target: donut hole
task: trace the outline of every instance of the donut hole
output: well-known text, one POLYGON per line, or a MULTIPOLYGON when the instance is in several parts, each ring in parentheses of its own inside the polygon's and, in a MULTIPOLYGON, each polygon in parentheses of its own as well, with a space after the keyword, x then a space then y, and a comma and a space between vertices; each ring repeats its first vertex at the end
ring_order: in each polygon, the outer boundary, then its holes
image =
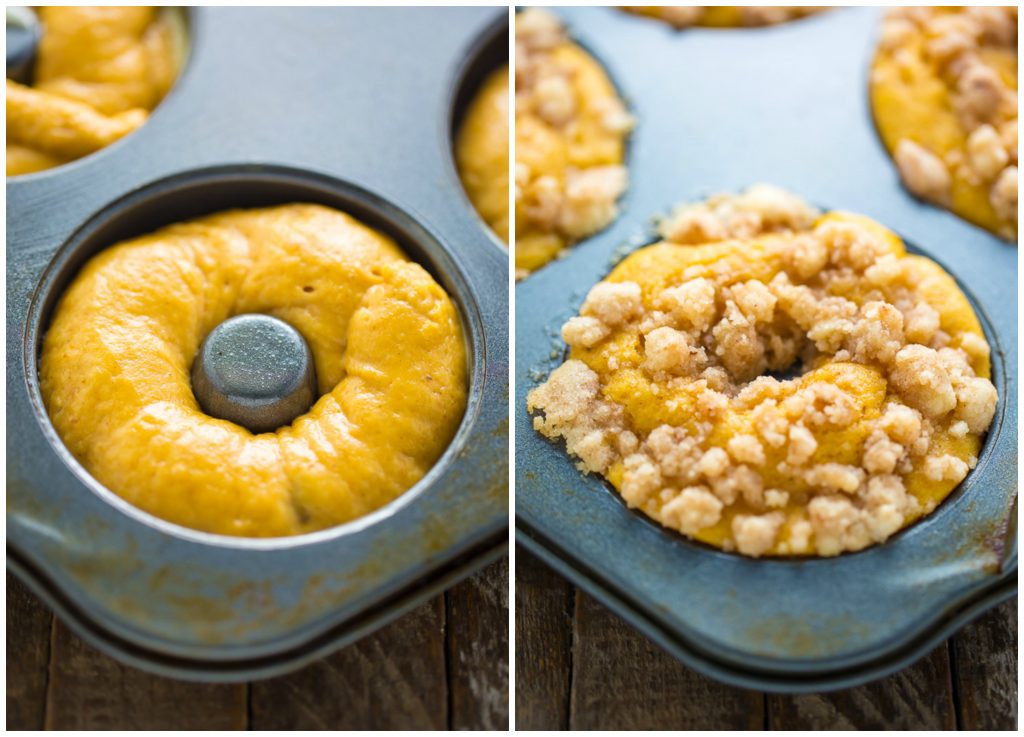
MULTIPOLYGON (((57 454, 90 490, 110 503, 146 524, 180 536, 209 535, 158 518, 123 501, 89 474, 63 443, 45 409, 39 381, 40 354, 43 340, 61 296, 88 260, 112 244, 152 232, 164 226, 234 209, 260 208, 295 203, 309 203, 331 207, 392 238, 410 259, 422 266, 448 294, 462 328, 466 360, 466 401, 450 442, 426 473, 390 501, 350 521, 322 530, 293 535, 289 540, 344 533, 387 518, 430 486, 456 458, 466 444, 483 389, 483 328, 477 300, 462 270, 446 246, 416 221, 379 197, 356 186, 321 175, 285 167, 242 165, 189 171, 153 183, 114 202, 89 220, 60 248, 44 273, 31 305, 26 336, 26 357, 31 394, 38 420, 57 454)), ((311 282, 298 282, 303 294, 316 294, 321 286, 311 282)), ((245 538, 215 536, 218 540, 244 544, 245 538)), ((295 506, 301 524, 304 512, 301 503, 295 506)))
POLYGON ((787 367, 782 369, 766 371, 764 375, 780 382, 794 380, 807 373, 808 368, 805 362, 801 361, 796 361, 787 367))

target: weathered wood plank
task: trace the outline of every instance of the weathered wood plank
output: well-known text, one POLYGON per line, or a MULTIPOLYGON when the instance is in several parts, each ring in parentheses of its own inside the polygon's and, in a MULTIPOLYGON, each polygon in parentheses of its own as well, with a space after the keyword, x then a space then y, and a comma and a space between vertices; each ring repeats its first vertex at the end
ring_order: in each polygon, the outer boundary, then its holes
POLYGON ((440 595, 375 633, 295 673, 251 684, 251 728, 264 730, 446 729, 448 724, 448 699, 445 660, 445 599, 440 595))
POLYGON ((217 685, 185 682, 155 676, 121 664, 86 644, 59 621, 55 621, 47 702, 46 728, 58 730, 170 730, 245 729, 246 721, 246 685, 217 685))
POLYGON ((572 658, 572 625, 573 595, 571 586, 521 547, 516 548, 515 594, 516 730, 561 730, 569 727, 569 699, 572 658))
POLYGON ((8 571, 6 594, 7 649, 6 670, 6 729, 11 730, 41 730, 44 724, 52 616, 48 609, 12 574, 8 571))
POLYGON ((1017 728, 1018 684, 1017 680, 1018 608, 1016 598, 987 613, 952 638, 952 651, 955 662, 954 670, 961 729, 982 731, 1013 730, 1017 728))
POLYGON ((772 729, 787 730, 954 730, 956 725, 947 645, 943 644, 909 667, 889 677, 858 687, 830 693, 787 696, 769 695, 769 724, 772 729))
POLYGON ((509 577, 509 565, 507 556, 446 592, 447 615, 446 619, 450 716, 450 728, 460 730, 509 730, 508 660, 509 656, 509 577))
POLYGON ((762 694, 721 684, 689 669, 586 594, 578 592, 576 599, 575 631, 571 700, 571 729, 636 730, 640 729, 693 730, 759 729, 764 727, 764 698, 762 694))

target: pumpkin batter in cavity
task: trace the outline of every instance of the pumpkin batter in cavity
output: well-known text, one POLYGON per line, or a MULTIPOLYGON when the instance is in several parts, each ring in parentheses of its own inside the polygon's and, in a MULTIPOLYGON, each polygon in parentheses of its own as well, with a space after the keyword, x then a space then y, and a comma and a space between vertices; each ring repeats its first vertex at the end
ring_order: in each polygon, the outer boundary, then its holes
POLYGON ((1017 12, 1015 7, 923 8, 894 9, 884 19, 871 77, 871 100, 876 124, 885 145, 893 157, 905 186, 915 195, 949 209, 961 217, 1014 242, 1017 237, 1018 148, 1017 143, 1017 12))
POLYGON ((661 224, 662 242, 633 253, 590 291, 579 313, 562 327, 571 357, 527 396, 536 429, 550 438, 563 438, 583 471, 605 475, 630 506, 691 538, 750 556, 812 554, 830 556, 876 544, 935 508, 973 469, 998 399, 989 377, 989 347, 970 305, 952 278, 930 259, 907 254, 897 236, 866 217, 843 213, 819 214, 790 193, 760 184, 740 196, 724 196, 681 208, 661 224), (785 378, 795 366, 802 375, 785 378))
POLYGON ((508 106, 509 84, 509 69, 506 64, 487 78, 471 104, 457 136, 455 152, 460 177, 468 196, 481 217, 507 245, 509 238, 509 113, 508 106))
POLYGON ((393 241, 342 213, 322 206, 299 204, 263 209, 227 212, 176 225, 112 246, 90 260, 61 298, 41 349, 40 384, 47 411, 66 447, 100 483, 145 511, 184 526, 215 533, 244 536, 282 536, 311 531, 343 523, 381 507, 414 485, 440 457, 456 431, 466 404, 467 370, 461 325, 451 300, 422 267, 408 260, 393 241), (235 424, 203 414, 192 393, 188 371, 204 337, 228 316, 263 312, 288 322, 304 336, 314 356, 321 397, 308 412, 275 432, 255 435, 235 424))
POLYGON ((31 87, 6 80, 7 147, 6 176, 41 171, 89 155, 137 129, 170 89, 181 65, 185 46, 183 25, 175 9, 147 7, 43 7, 37 9, 42 30, 31 87))
POLYGON ((825 9, 821 7, 777 6, 623 6, 622 10, 632 13, 658 19, 679 29, 697 26, 725 28, 746 27, 759 27, 779 24, 802 18, 825 9))
POLYGON ((600 65, 581 48, 569 40, 557 19, 545 10, 527 9, 516 16, 516 125, 515 206, 516 228, 515 261, 517 278, 522 278, 559 255, 564 249, 607 226, 617 215, 617 201, 627 186, 627 172, 623 165, 625 140, 633 124, 608 77, 600 65))

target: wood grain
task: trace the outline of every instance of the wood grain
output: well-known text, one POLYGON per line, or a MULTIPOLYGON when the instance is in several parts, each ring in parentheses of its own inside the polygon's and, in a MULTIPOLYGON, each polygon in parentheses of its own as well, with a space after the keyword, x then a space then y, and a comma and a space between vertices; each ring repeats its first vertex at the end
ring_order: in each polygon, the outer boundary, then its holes
POLYGON ((787 696, 769 696, 769 727, 780 730, 950 730, 957 728, 947 647, 944 643, 918 662, 891 676, 859 687, 830 693, 787 696))
POLYGON ((1003 604, 903 671, 868 685, 831 693, 789 696, 767 695, 723 686, 687 669, 588 596, 576 592, 571 606, 557 597, 572 587, 523 550, 518 548, 516 578, 516 712, 518 729, 639 729, 643 728, 688 729, 768 728, 778 730, 867 729, 886 730, 937 729, 1008 730, 1017 728, 1017 601, 1003 604), (574 638, 569 648, 564 647, 566 606, 575 612, 570 629, 574 638), (570 678, 568 723, 563 721, 564 680, 570 678), (564 653, 550 661, 545 671, 543 653, 564 653))
POLYGON ((448 699, 445 657, 445 609, 443 596, 439 596, 371 635, 295 673, 251 684, 251 728, 263 730, 301 730, 446 729, 448 724, 448 699))
POLYGON ((547 730, 566 729, 569 725, 569 700, 572 659, 572 626, 573 598, 572 587, 523 548, 517 545, 515 578, 516 678, 516 730, 547 730))
POLYGON ((44 725, 52 617, 50 613, 13 574, 7 572, 6 591, 7 652, 6 665, 7 692, 6 697, 6 729, 11 730, 40 730, 44 725))
POLYGON ((954 673, 961 729, 987 731, 1016 729, 1018 720, 1017 709, 1018 700, 1017 655, 1018 642, 1017 631, 1018 611, 1017 600, 1005 603, 984 615, 952 638, 951 650, 955 661, 954 673))
POLYGON ((761 729, 764 724, 764 698, 762 694, 721 684, 689 669, 587 595, 577 592, 570 723, 572 729, 600 729, 623 730, 655 729, 694 730, 761 729))
POLYGON ((151 675, 121 664, 86 644, 59 621, 54 621, 50 678, 47 694, 46 728, 58 730, 209 730, 245 729, 246 725, 246 690, 244 685, 217 685, 185 682, 151 675))
POLYGON ((491 730, 506 731, 509 727, 508 659, 509 655, 509 564, 507 556, 446 592, 447 649, 450 716, 450 728, 460 730, 491 730))

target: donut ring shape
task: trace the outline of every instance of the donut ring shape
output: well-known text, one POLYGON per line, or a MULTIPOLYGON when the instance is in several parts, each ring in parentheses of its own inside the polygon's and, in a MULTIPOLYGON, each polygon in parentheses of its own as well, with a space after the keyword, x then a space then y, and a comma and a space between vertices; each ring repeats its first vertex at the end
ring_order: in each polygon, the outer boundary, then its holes
POLYGON ((451 299, 423 268, 409 260, 390 239, 341 212, 320 205, 296 204, 263 209, 230 211, 171 226, 105 249, 88 262, 58 302, 40 357, 40 388, 50 419, 69 451, 101 484, 139 508, 178 525, 218 534, 260 537, 300 534, 343 523, 378 509, 414 485, 438 459, 454 435, 465 408, 467 388, 466 356, 460 320, 451 299), (274 432, 255 435, 240 426, 202 413, 190 389, 189 368, 204 337, 224 319, 243 313, 266 313, 290 323, 305 337, 315 361, 321 396, 307 413, 274 432))
POLYGON ((908 254, 898 237, 867 217, 841 213, 818 214, 790 194, 760 186, 740 196, 713 198, 709 204, 682 208, 662 224, 664 241, 632 253, 589 293, 578 315, 564 325, 562 335, 571 348, 570 358, 527 396, 536 429, 551 439, 563 439, 582 470, 605 476, 630 506, 693 539, 747 555, 834 555, 878 543, 935 508, 973 469, 998 399, 990 378, 989 348, 972 307, 951 277, 930 259, 908 254))

